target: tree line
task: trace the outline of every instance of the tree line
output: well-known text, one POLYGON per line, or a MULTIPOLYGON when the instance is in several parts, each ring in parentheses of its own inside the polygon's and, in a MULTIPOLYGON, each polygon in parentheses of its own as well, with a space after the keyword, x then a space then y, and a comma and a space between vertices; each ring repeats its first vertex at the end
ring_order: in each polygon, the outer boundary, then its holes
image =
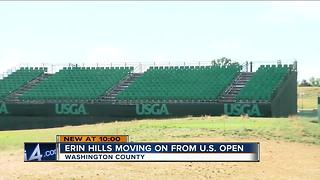
POLYGON ((320 78, 311 77, 309 80, 304 79, 299 83, 298 83, 300 87, 320 87, 320 78))

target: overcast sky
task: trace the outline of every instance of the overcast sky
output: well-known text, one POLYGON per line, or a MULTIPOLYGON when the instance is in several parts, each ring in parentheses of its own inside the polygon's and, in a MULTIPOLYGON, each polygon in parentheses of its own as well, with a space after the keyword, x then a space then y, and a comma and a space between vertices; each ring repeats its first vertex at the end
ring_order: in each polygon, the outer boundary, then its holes
POLYGON ((279 58, 286 62, 291 62, 298 59, 299 79, 308 79, 312 76, 320 77, 320 2, 246 2, 240 1, 238 2, 10 2, 0 2, 0 72, 3 72, 22 63, 36 64, 41 63, 57 64, 76 63, 97 63, 122 62, 126 61, 148 63, 154 62, 165 63, 169 62, 174 63, 186 61, 190 62, 207 61, 224 56, 240 61, 253 61, 257 64, 265 62, 276 62, 279 58))

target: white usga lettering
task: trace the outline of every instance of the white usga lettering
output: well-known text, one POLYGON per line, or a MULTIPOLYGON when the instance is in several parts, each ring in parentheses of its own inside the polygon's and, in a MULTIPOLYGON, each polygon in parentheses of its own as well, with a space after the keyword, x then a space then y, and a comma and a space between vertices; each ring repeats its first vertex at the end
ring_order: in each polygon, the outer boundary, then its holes
POLYGON ((224 114, 229 115, 234 115, 238 116, 244 114, 248 114, 250 116, 262 116, 259 108, 258 104, 224 104, 224 114))
POLYGON ((5 103, 1 103, 0 106, 0 114, 9 114, 8 109, 7 111, 7 107, 5 103))
POLYGON ((55 113, 61 115, 87 115, 88 113, 86 111, 84 104, 55 104, 55 113))
POLYGON ((262 116, 258 105, 256 104, 254 104, 251 109, 251 115, 260 116, 262 116))
POLYGON ((169 115, 169 113, 166 104, 136 104, 136 114, 139 115, 169 115))

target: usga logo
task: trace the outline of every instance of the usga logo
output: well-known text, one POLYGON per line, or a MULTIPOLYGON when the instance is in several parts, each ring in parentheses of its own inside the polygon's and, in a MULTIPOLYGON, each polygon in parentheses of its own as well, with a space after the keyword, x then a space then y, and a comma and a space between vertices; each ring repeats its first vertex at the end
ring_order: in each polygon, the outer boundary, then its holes
POLYGON ((55 110, 56 114, 67 115, 87 115, 88 113, 86 111, 84 104, 55 104, 55 110))
POLYGON ((8 111, 5 103, 1 103, 0 106, 0 114, 9 114, 9 112, 8 111))
POLYGON ((169 115, 169 113, 166 104, 137 104, 136 107, 136 114, 139 115, 169 115))
POLYGON ((224 104, 224 113, 227 115, 237 115, 248 114, 250 116, 261 116, 261 113, 258 105, 256 104, 224 104))

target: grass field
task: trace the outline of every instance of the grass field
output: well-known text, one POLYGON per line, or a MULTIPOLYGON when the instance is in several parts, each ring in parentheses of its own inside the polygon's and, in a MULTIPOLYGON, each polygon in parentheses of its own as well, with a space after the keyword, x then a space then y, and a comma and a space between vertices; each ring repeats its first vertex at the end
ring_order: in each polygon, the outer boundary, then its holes
POLYGON ((317 97, 320 96, 320 87, 298 87, 298 109, 317 109, 317 97))
POLYGON ((163 120, 143 120, 128 122, 119 122, 93 125, 71 126, 61 128, 57 128, 34 130, 4 131, 0 131, 0 150, 11 150, 23 148, 23 142, 42 141, 55 141, 55 135, 60 134, 126 134, 130 135, 130 141, 172 141, 185 138, 194 137, 206 136, 210 137, 225 136, 247 138, 252 137, 275 140, 282 140, 292 142, 300 142, 320 145, 320 127, 316 120, 311 118, 300 118, 296 117, 288 118, 253 118, 220 116, 222 117, 203 117, 197 118, 193 117, 177 119, 163 120))
POLYGON ((320 125, 315 118, 302 118, 298 117, 284 118, 253 118, 220 116, 222 117, 202 117, 196 118, 192 117, 166 120, 143 120, 127 122, 119 122, 46 129, 11 131, 0 131, 0 169, 7 169, 0 175, 0 179, 107 179, 212 179, 307 179, 320 179, 320 125), (261 145, 261 162, 257 163, 23 163, 23 142, 55 141, 55 134, 129 134, 131 142, 164 141, 192 141, 196 142, 233 141, 259 141, 261 145))

